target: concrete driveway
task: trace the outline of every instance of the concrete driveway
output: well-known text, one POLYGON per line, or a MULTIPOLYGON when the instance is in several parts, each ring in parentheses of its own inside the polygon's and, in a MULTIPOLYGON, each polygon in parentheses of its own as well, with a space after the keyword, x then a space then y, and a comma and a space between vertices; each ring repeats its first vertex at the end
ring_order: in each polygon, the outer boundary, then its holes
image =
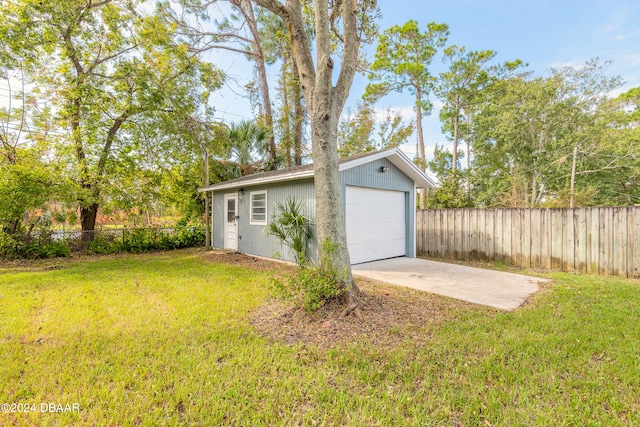
POLYGON ((351 266, 354 275, 360 276, 396 285, 409 287, 473 303, 485 305, 509 311, 521 306, 527 298, 539 289, 538 284, 547 282, 548 280, 535 277, 433 261, 416 258, 407 258, 401 257, 355 265, 351 266))

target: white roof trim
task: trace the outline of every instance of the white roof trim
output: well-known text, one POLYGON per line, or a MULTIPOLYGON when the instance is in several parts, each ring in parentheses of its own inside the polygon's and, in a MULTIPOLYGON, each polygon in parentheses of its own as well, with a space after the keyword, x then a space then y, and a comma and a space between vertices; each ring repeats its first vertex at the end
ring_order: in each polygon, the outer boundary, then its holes
POLYGON ((257 177, 253 179, 239 182, 224 182, 207 186, 198 189, 199 192, 204 192, 208 191, 229 189, 236 188, 240 188, 246 186, 253 186, 262 184, 266 184, 274 182, 287 181, 306 178, 313 177, 313 169, 294 172, 287 174, 280 175, 273 177, 257 177))
POLYGON ((369 163, 376 160, 387 157, 396 152, 397 148, 394 148, 376 153, 368 156, 364 156, 354 160, 343 163, 339 165, 339 171, 342 171, 365 164, 369 163))
POLYGON ((431 188, 436 186, 435 182, 423 172, 398 148, 393 148, 372 155, 356 159, 352 161, 346 162, 340 165, 339 170, 342 171, 383 158, 387 158, 390 162, 413 180, 417 188, 431 188))
MULTIPOLYGON (((428 188, 435 187, 435 182, 423 172, 398 148, 394 148, 383 151, 346 162, 339 165, 339 171, 343 171, 384 158, 386 158, 395 166, 413 180, 417 188, 428 188)), ((303 171, 292 171, 291 173, 274 176, 259 177, 259 174, 256 178, 239 182, 224 182, 207 186, 199 189, 200 192, 238 188, 246 186, 252 186, 277 182, 313 177, 314 173, 313 167, 303 171)))

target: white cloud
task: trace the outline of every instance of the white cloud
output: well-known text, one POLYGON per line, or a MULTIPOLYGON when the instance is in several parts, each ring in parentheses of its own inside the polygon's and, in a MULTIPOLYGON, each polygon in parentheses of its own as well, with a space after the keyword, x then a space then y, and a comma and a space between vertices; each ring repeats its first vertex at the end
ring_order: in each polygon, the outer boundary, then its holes
MULTIPOLYGON (((397 113, 401 116, 404 121, 409 121, 415 119, 415 112, 412 106, 403 106, 399 107, 388 107, 393 113, 397 113)), ((386 114, 387 108, 375 107, 374 112, 375 110, 375 117, 378 122, 384 120, 386 114)))
POLYGON ((636 52, 630 52, 617 57, 617 61, 624 63, 626 65, 634 67, 640 66, 640 53, 636 52))
POLYGON ((603 24, 595 28, 593 31, 594 36, 599 37, 618 36, 614 33, 618 33, 624 30, 625 24, 632 12, 626 4, 612 11, 607 21, 603 24))

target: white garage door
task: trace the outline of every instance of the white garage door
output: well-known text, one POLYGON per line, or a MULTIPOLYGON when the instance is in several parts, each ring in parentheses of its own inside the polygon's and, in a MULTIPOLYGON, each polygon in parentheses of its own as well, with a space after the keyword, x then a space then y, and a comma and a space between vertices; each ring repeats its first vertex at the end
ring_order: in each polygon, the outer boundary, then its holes
POLYGON ((352 264, 356 264, 376 260, 400 256, 404 256, 406 251, 405 196, 404 192, 350 186, 346 186, 346 223, 348 247, 352 264))

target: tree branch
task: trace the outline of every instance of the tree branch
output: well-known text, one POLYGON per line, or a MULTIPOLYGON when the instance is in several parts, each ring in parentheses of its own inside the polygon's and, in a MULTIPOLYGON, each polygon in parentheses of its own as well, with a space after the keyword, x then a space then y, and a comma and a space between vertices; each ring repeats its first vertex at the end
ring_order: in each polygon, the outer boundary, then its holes
POLYGON ((230 51, 247 55, 252 57, 256 57, 256 53, 250 50, 245 50, 228 46, 222 45, 206 43, 203 47, 199 48, 195 48, 189 47, 187 51, 194 53, 200 53, 208 51, 214 49, 220 49, 230 51))
POLYGON ((137 49, 140 45, 137 43, 123 50, 113 54, 105 57, 101 59, 96 58, 96 59, 87 70, 87 74, 89 74, 98 66, 104 63, 105 62, 118 57, 132 50, 137 49))
POLYGON ((293 11, 287 6, 276 0, 253 0, 256 4, 265 8, 275 14, 281 18, 289 25, 293 20, 293 11))
POLYGON ((253 0, 256 4, 265 8, 280 17, 288 27, 291 38, 292 48, 298 67, 301 86, 310 109, 313 101, 312 93, 315 88, 316 73, 310 44, 303 20, 300 14, 301 5, 299 0, 287 0, 287 6, 276 0, 253 0))
POLYGON ((112 145, 119 130, 122 124, 125 122, 129 115, 129 111, 127 110, 114 120, 114 121, 107 134, 106 140, 102 150, 100 156, 97 167, 97 177, 102 177, 105 169, 107 159, 111 150, 112 145))
POLYGON ((345 43, 344 48, 340 74, 336 85, 337 105, 339 110, 342 110, 349 92, 355 72, 360 41, 357 35, 356 8, 356 0, 345 0, 343 4, 343 29, 345 43))

